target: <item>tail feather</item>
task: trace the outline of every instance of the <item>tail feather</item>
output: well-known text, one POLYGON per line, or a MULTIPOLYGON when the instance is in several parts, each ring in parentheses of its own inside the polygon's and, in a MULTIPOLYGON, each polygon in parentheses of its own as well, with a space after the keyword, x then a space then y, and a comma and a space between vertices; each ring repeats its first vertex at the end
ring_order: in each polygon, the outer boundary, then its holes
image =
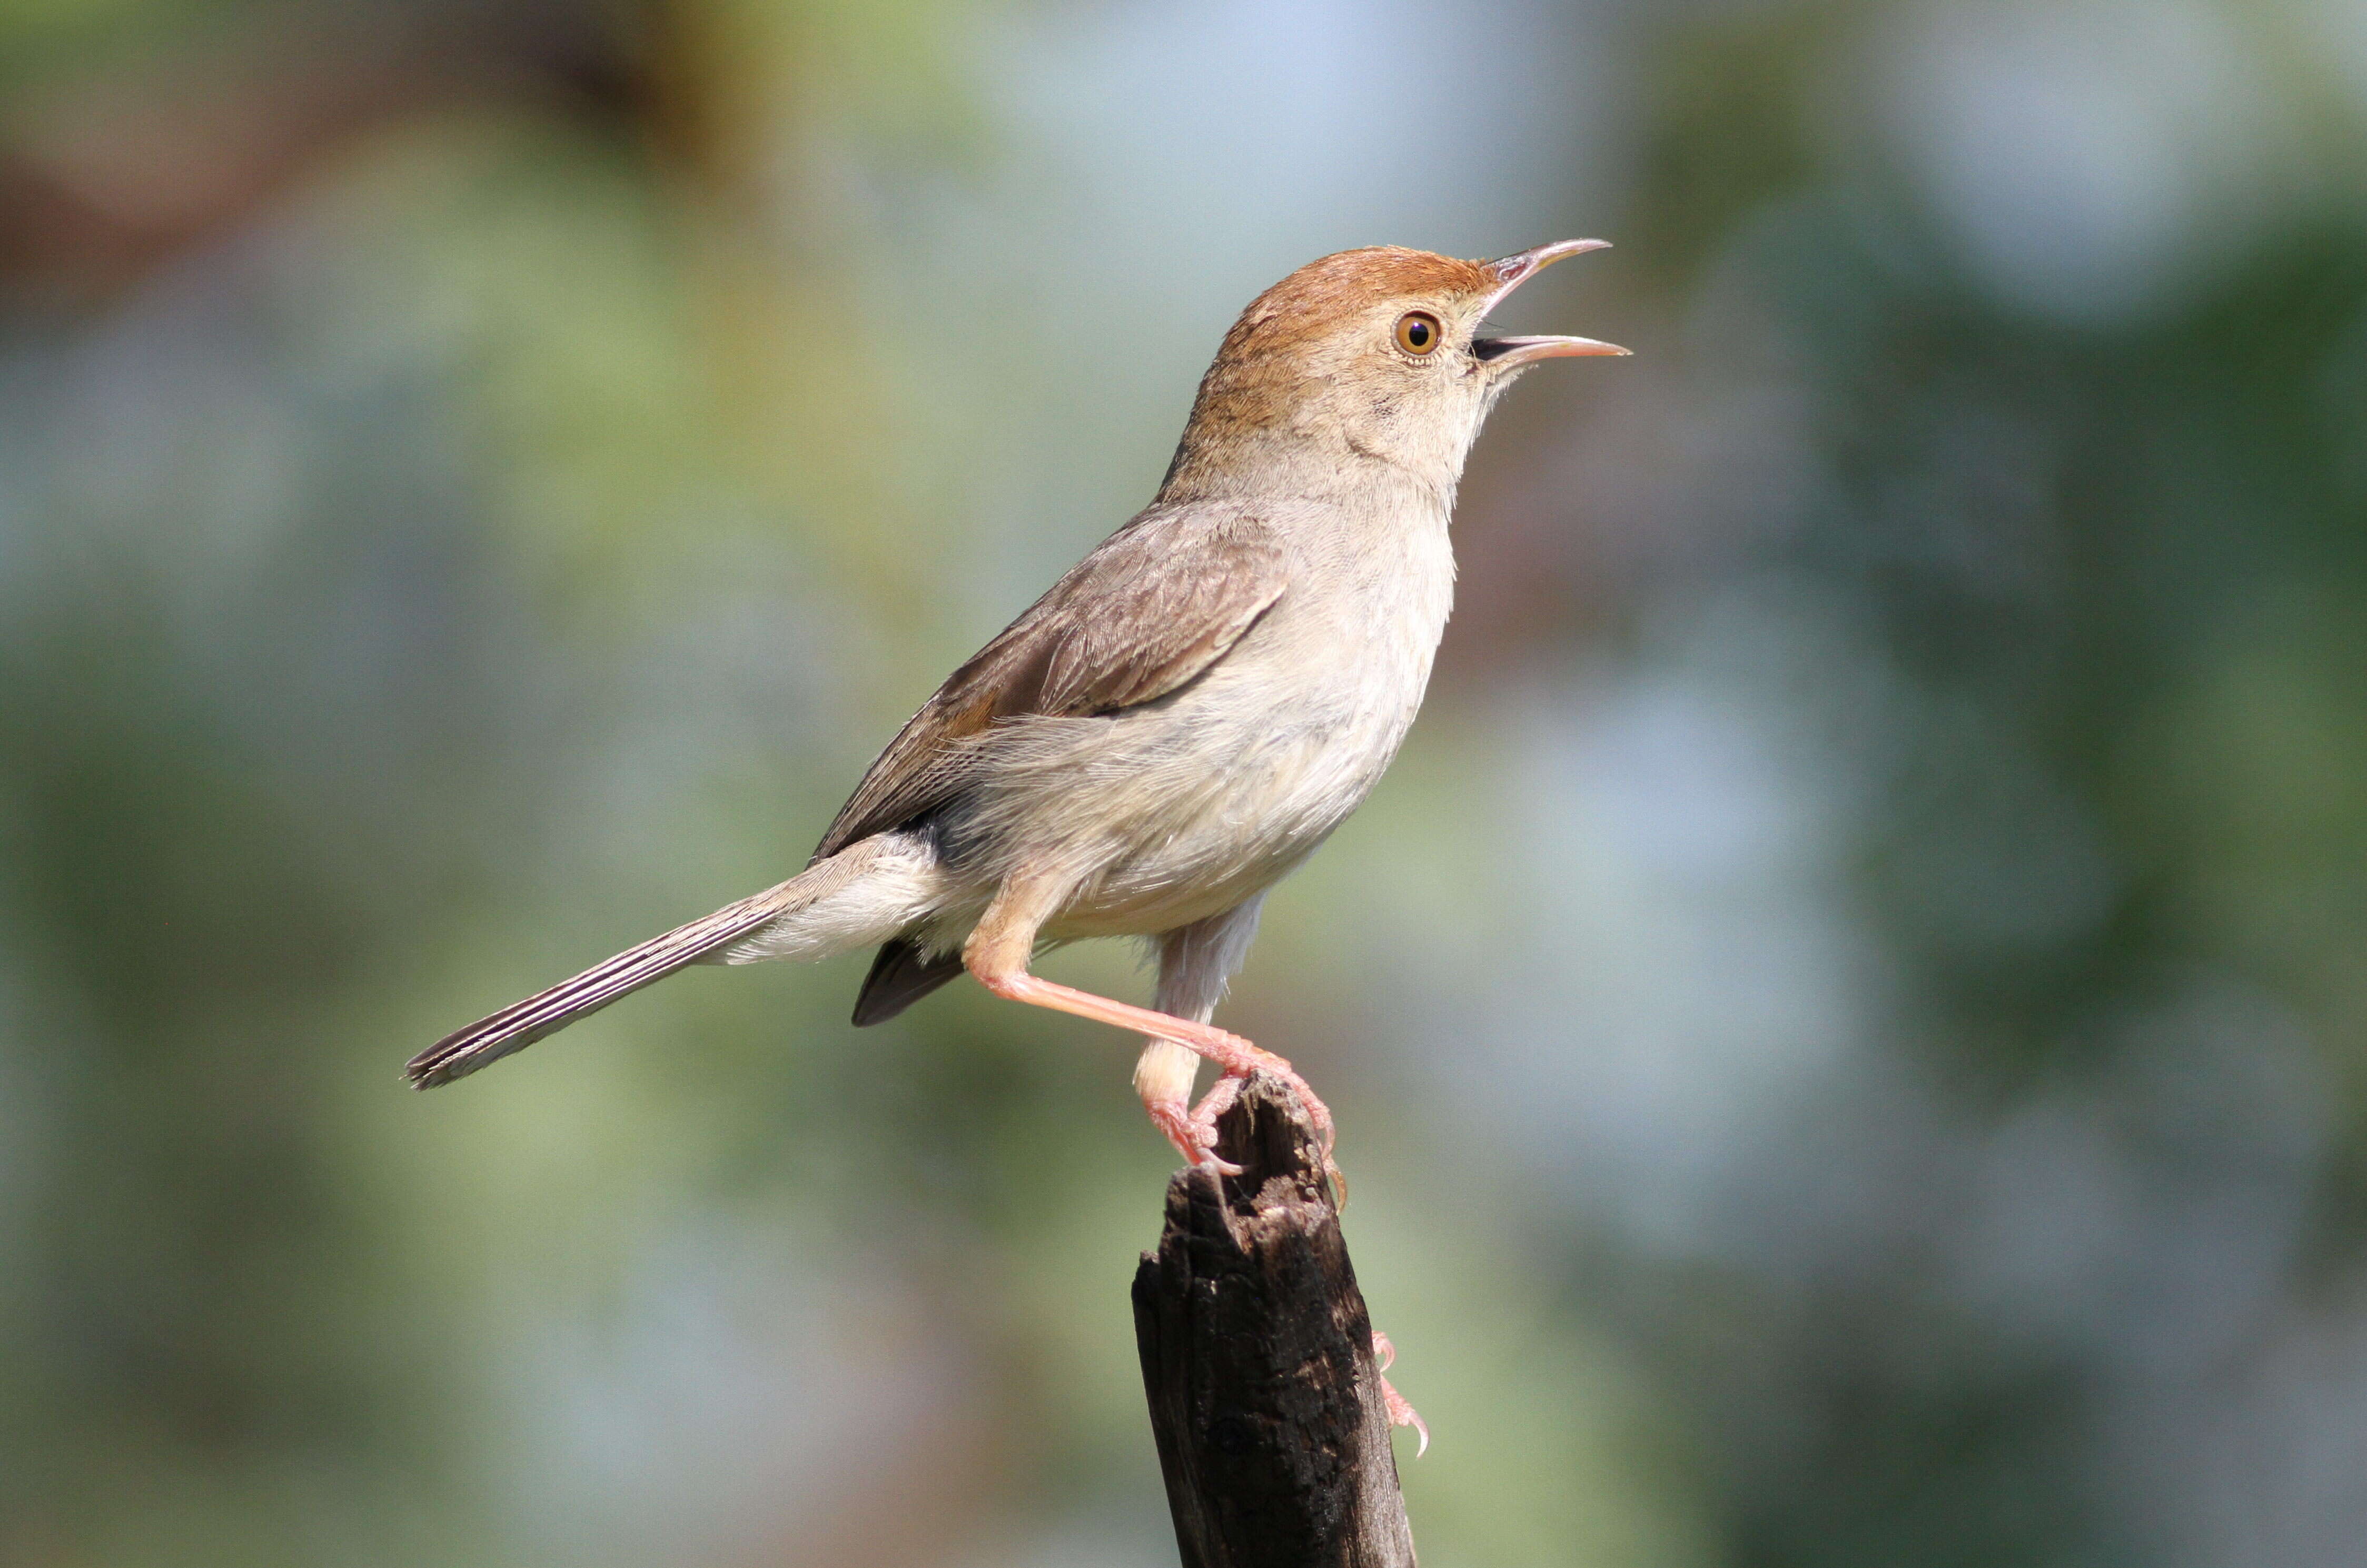
POLYGON ((701 959, 738 964, 765 958, 814 959, 896 938, 932 916, 946 888, 931 843, 910 835, 889 833, 860 840, 787 882, 633 947, 584 972, 452 1033, 409 1062, 405 1075, 415 1089, 439 1087, 524 1047, 645 986, 701 959))
POLYGON ((900 939, 883 943, 857 997, 852 1021, 856 1027, 866 1027, 893 1018, 918 1000, 965 973, 959 953, 931 955, 916 942, 900 939))
POLYGON ((802 877, 747 898, 627 950, 567 980, 504 1009, 438 1041, 407 1063, 404 1075, 415 1089, 427 1089, 448 1083, 520 1049, 694 962, 777 918, 796 898, 802 877))

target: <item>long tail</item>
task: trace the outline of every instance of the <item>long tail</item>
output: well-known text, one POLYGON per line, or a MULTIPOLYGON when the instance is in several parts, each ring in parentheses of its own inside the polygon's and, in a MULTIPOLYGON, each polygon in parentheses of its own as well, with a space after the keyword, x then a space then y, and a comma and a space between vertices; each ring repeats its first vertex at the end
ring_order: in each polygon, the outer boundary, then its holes
POLYGON ((778 917, 795 879, 640 943, 552 987, 509 1006, 438 1041, 408 1062, 404 1074, 414 1088, 425 1089, 448 1083, 526 1046, 688 964, 778 917))
POLYGON ((935 888, 934 857, 920 845, 893 835, 881 835, 849 847, 796 877, 621 953, 595 966, 441 1039, 407 1063, 405 1076, 414 1088, 428 1089, 450 1082, 522 1048, 690 964, 713 955, 732 963, 764 957, 812 958, 890 939, 923 913, 935 888), (734 947, 763 932, 750 947, 734 947))

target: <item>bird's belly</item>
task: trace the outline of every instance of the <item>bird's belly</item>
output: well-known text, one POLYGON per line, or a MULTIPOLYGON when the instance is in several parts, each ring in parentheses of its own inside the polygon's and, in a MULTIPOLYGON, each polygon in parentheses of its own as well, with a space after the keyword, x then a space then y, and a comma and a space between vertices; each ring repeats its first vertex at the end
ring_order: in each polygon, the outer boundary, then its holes
POLYGON ((1328 837, 1369 788, 1369 779, 1338 780, 1337 759, 1324 757, 1319 744, 1308 742, 1248 753, 1189 798, 1172 798, 1135 821, 1102 868, 1084 880, 1050 934, 1062 937, 1162 931, 1231 908, 1286 875, 1328 837), (1326 774, 1348 787, 1325 786, 1326 774))
POLYGON ((1044 826, 1030 857, 1074 866, 1082 874, 1066 908, 1045 930, 1055 940, 1161 931, 1229 909, 1279 880, 1312 852, 1367 795, 1392 758, 1419 705, 1420 684, 1398 680, 1264 682, 1250 669, 1227 671, 1167 703, 1093 722, 1107 726, 1091 766, 1100 784, 1044 826), (1289 694, 1276 701, 1257 700, 1266 688, 1289 694))

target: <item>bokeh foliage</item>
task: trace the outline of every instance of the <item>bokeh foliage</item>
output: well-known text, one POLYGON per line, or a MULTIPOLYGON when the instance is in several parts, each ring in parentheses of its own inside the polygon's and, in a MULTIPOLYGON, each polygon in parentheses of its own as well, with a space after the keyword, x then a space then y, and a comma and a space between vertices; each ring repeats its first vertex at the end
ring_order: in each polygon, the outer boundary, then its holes
MULTIPOLYGON (((1387 240, 1480 255, 1582 231, 1620 243, 1535 288, 1518 319, 1629 343, 1635 361, 1539 370, 1500 412, 1466 487, 1462 601, 1426 717, 1384 790, 1273 906, 1229 1018, 1302 1062, 1342 1112, 1364 1282, 1440 1442, 1405 1474, 1424 1561, 1441 1564, 2284 1564, 2347 1561, 2367 1526, 2367 30, 2332 3, 1217 7, 566 0, 40 0, 0 19, 0 1562, 1157 1562, 1172 1560, 1123 1306, 1167 1164, 1127 1094, 1125 1043, 951 992, 875 1032, 843 1021, 860 964, 689 975, 450 1092, 402 1093, 400 1060, 452 1024, 798 865, 858 768, 934 679, 1145 497, 1229 311, 1318 251, 1387 240)), ((1126 953, 1075 952, 1059 973, 1139 988, 1126 953)))

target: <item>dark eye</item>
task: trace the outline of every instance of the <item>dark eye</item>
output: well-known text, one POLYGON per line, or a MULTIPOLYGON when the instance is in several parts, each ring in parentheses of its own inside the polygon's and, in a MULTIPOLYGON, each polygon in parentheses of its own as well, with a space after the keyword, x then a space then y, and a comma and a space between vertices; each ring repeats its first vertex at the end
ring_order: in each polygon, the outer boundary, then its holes
POLYGON ((1418 356, 1429 355, 1435 349, 1442 338, 1442 329, 1436 317, 1425 311, 1412 311, 1402 316, 1396 324, 1394 336, 1397 344, 1407 353, 1418 356))

